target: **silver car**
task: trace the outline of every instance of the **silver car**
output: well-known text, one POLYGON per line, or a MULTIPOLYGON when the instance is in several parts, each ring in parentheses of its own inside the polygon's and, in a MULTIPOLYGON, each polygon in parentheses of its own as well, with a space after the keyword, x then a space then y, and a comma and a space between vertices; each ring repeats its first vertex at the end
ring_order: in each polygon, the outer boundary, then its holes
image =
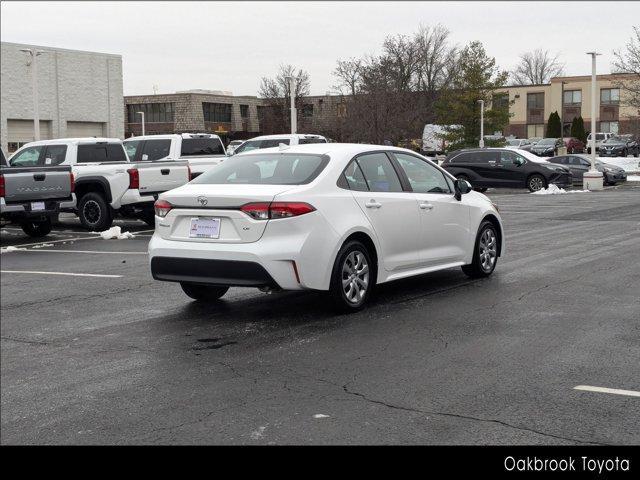
MULTIPOLYGON (((563 165, 571 171, 574 183, 583 183, 583 174, 590 169, 591 163, 590 157, 585 155, 573 154, 553 157, 548 159, 549 162, 563 165)), ((595 165, 596 169, 603 173, 603 181, 604 185, 613 185, 619 182, 623 182, 627 180, 627 175, 625 170, 619 167, 596 160, 595 165)))

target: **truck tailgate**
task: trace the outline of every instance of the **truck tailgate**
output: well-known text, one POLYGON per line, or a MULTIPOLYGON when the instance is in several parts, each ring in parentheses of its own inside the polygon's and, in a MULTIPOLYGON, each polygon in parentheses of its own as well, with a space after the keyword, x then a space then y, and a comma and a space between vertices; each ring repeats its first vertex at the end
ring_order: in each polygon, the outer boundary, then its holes
POLYGON ((134 167, 138 169, 139 175, 139 190, 141 194, 161 192, 167 191, 185 184, 189 182, 189 169, 187 161, 157 161, 153 162, 146 162, 136 163, 134 167))
POLYGON ((3 175, 5 184, 5 200, 7 203, 18 202, 24 202, 36 200, 47 200, 71 197, 71 166, 57 166, 55 167, 17 167, 3 168, 0 172, 3 175))

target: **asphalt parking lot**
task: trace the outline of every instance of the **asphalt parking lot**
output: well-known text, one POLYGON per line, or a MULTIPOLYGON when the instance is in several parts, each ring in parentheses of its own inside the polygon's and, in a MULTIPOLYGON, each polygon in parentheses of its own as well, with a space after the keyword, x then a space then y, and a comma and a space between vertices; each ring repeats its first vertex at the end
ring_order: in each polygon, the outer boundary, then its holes
POLYGON ((263 294, 256 290, 232 289, 221 303, 202 306, 190 301, 177 285, 152 281, 147 264, 146 247, 151 233, 142 222, 117 223, 125 230, 137 232, 134 239, 107 241, 81 230, 75 219, 65 219, 44 242, 34 242, 18 229, 3 227, 1 245, 26 248, 1 255, 1 440, 3 444, 241 443, 248 444, 635 444, 640 443, 640 397, 574 389, 582 385, 640 392, 640 183, 599 192, 541 196, 518 192, 487 192, 501 209, 507 234, 507 251, 491 278, 471 281, 457 268, 384 285, 369 309, 351 316, 337 316, 327 308, 324 296, 316 293, 263 294))

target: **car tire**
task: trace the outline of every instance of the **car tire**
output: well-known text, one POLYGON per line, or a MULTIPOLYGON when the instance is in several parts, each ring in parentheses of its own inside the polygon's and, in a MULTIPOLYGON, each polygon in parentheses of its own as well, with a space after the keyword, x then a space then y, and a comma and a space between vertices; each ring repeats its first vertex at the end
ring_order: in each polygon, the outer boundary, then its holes
POLYGON ((628 155, 628 150, 624 150, 623 153, 622 157, 623 156, 625 159, 628 155))
POLYGON ((230 287, 205 285, 183 282, 179 283, 184 293, 191 298, 198 301, 214 301, 218 300, 227 293, 230 287))
POLYGON ((376 271, 367 247, 358 241, 349 241, 341 248, 336 257, 332 272, 330 288, 330 292, 333 302, 334 308, 341 313, 352 313, 363 309, 375 285, 376 277, 376 271))
POLYGON ((527 180, 527 187, 530 192, 535 192, 548 187, 547 181, 542 175, 538 174, 532 174, 527 180))
POLYGON ((479 278, 486 277, 492 274, 497 264, 498 254, 498 234, 495 225, 488 221, 484 221, 479 227, 478 232, 474 246, 474 252, 472 264, 461 266, 462 271, 470 278, 479 278))
POLYGON ((50 217, 45 220, 37 221, 27 221, 21 224, 21 227, 24 232, 31 237, 38 238, 43 237, 47 235, 51 232, 52 228, 52 223, 50 217))
POLYGON ((95 192, 91 192, 82 196, 78 203, 78 216, 83 227, 92 231, 103 231, 111 227, 113 219, 110 207, 102 195, 95 192))

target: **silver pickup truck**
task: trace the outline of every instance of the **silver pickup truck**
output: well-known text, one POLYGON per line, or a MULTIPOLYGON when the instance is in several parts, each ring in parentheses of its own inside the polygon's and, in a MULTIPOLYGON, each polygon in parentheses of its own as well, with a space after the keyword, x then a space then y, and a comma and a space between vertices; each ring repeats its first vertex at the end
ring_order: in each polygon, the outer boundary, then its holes
POLYGON ((46 167, 8 167, 4 152, 2 152, 0 162, 0 216, 2 220, 20 225, 24 232, 30 236, 35 237, 45 236, 51 231, 53 218, 63 209, 76 208, 76 198, 74 192, 74 177, 70 166, 46 167))

